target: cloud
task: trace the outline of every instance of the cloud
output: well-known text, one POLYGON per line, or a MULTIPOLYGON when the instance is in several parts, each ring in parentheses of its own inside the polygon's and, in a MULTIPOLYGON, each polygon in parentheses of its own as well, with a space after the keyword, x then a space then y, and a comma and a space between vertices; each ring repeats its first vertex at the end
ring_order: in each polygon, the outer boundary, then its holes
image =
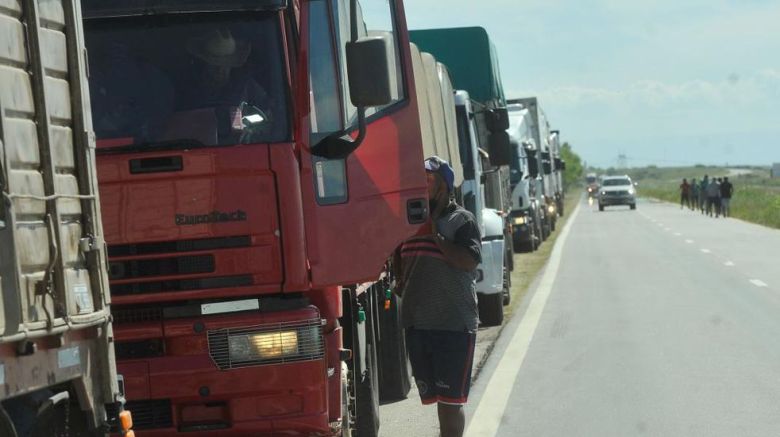
POLYGON ((715 157, 726 150, 755 149, 750 162, 780 150, 780 57, 773 55, 780 52, 780 2, 775 0, 591 0, 493 0, 481 3, 470 0, 448 0, 444 9, 440 0, 413 0, 406 3, 410 26, 416 28, 479 25, 486 27, 497 46, 507 97, 538 96, 552 124, 563 131, 567 139, 592 156, 609 156, 625 147, 645 147, 645 156, 654 156, 653 147, 661 143, 674 147, 693 149, 720 144, 709 152, 715 157), (740 144, 738 138, 750 139, 751 144, 740 144))
MULTIPOLYGON (((672 83, 655 80, 638 80, 625 87, 610 88, 567 85, 544 89, 532 94, 537 94, 544 100, 547 106, 563 111, 582 109, 586 107, 603 106, 614 109, 643 111, 664 109, 671 111, 678 109, 690 110, 693 106, 705 109, 715 109, 727 106, 740 109, 765 107, 769 108, 778 106, 780 101, 780 70, 765 69, 746 76, 740 76, 734 73, 717 82, 701 79, 672 83)), ((529 94, 512 90, 510 94, 529 94)))

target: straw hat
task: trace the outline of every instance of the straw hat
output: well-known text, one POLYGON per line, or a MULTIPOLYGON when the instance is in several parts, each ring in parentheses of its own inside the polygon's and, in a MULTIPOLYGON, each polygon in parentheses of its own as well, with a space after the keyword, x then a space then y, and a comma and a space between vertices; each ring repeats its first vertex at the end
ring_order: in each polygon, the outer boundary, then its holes
POLYGON ((214 30, 203 36, 193 38, 188 41, 187 46, 187 51, 192 55, 211 65, 230 67, 240 67, 245 63, 251 51, 251 47, 249 43, 245 41, 236 41, 228 29, 223 30, 214 30))

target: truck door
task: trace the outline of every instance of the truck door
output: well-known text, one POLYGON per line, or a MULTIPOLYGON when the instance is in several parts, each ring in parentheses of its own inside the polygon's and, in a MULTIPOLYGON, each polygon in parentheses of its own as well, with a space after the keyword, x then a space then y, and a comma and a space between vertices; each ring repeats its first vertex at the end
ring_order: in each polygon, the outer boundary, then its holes
MULTIPOLYGON (((394 101, 384 107, 368 109, 366 138, 360 147, 345 160, 330 160, 304 154, 302 178, 308 251, 313 285, 322 286, 364 281, 375 278, 394 249, 405 239, 417 232, 421 223, 427 220, 427 192, 423 166, 422 143, 407 31, 401 1, 361 0, 358 18, 361 35, 383 36, 391 38, 395 62, 396 89, 394 101)), ((349 0, 319 0, 308 2, 303 15, 302 44, 305 50, 310 89, 298 99, 309 101, 310 112, 305 119, 308 131, 302 139, 310 151, 324 137, 342 129, 349 130, 357 127, 357 109, 350 104, 345 48, 345 44, 351 39, 349 0)))

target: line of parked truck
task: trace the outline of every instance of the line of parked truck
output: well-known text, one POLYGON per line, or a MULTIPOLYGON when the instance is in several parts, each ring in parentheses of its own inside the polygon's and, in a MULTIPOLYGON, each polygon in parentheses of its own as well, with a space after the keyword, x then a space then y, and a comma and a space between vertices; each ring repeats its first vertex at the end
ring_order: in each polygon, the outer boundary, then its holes
POLYGON ((403 0, 114 0, 5 0, 0 5, 0 77, 0 436, 100 435, 340 435, 377 436, 379 428, 379 401, 406 398, 411 385, 392 267, 393 255, 403 240, 428 231, 428 198, 422 159, 435 154, 454 165, 456 199, 476 216, 483 238, 477 285, 481 325, 500 325, 509 299, 515 252, 535 250, 554 230, 564 204, 560 131, 552 130, 537 98, 505 99, 496 51, 485 30, 479 27, 407 31, 403 0))

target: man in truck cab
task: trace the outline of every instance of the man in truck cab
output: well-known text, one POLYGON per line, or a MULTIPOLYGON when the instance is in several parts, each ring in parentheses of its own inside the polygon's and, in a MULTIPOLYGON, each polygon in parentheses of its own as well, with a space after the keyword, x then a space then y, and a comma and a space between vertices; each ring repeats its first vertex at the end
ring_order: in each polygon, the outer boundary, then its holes
POLYGON ((428 181, 432 232, 428 235, 416 236, 403 243, 395 260, 400 269, 398 290, 402 297, 402 322, 406 332, 406 342, 414 376, 423 405, 437 403, 441 437, 461 437, 466 423, 463 408, 469 392, 478 318, 477 301, 475 288, 476 268, 481 261, 481 236, 474 216, 452 200, 454 173, 448 162, 433 156, 424 162, 428 181))
POLYGON ((92 22, 86 36, 90 50, 90 84, 97 137, 118 145, 132 145, 152 148, 161 144, 190 141, 207 146, 226 146, 250 142, 277 142, 286 140, 289 135, 288 95, 278 34, 271 18, 260 20, 250 17, 243 20, 211 18, 192 22, 151 17, 142 29, 134 20, 109 20, 92 22))
MULTIPOLYGON (((256 81, 246 66, 252 50, 251 44, 247 41, 235 38, 229 28, 212 29, 203 35, 191 38, 186 45, 186 50, 192 57, 196 72, 193 82, 188 83, 181 93, 177 106, 181 109, 193 109, 209 108, 215 112, 219 142, 240 142, 242 131, 250 127, 255 132, 267 132, 273 128, 273 114, 271 98, 264 88, 256 81), (248 111, 257 117, 255 125, 245 123, 241 118, 249 115, 248 111)), ((245 135, 245 141, 252 140, 245 135)))

